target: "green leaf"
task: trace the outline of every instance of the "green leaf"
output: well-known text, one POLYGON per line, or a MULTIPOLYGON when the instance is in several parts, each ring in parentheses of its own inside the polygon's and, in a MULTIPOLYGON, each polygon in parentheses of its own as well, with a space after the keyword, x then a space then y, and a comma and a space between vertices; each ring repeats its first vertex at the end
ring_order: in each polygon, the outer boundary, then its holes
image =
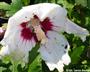
POLYGON ((3 72, 3 70, 7 69, 3 67, 0 67, 0 72, 3 72))
POLYGON ((40 49, 40 44, 38 42, 34 48, 32 48, 32 49, 29 53, 29 57, 30 61, 29 59, 29 64, 31 64, 35 59, 37 57, 39 53, 38 52, 39 47, 40 49))
POLYGON ((34 1, 35 5, 37 3, 46 3, 50 1, 48 0, 36 0, 34 1))
POLYGON ((0 2, 0 9, 7 10, 6 12, 6 16, 9 17, 11 16, 16 12, 21 9, 23 5, 22 0, 12 0, 12 3, 10 5, 4 2, 0 2))
POLYGON ((28 72, 42 72, 42 69, 41 58, 39 54, 34 61, 29 65, 29 69, 28 72))
POLYGON ((14 11, 15 9, 18 10, 21 8, 22 8, 23 5, 21 0, 12 0, 11 7, 12 10, 14 7, 14 11))
POLYGON ((18 72, 17 68, 18 64, 18 62, 14 62, 16 61, 12 62, 13 66, 12 64, 12 72, 18 72))
POLYGON ((12 2, 10 6, 9 11, 6 12, 7 17, 11 16, 16 12, 21 9, 23 5, 21 0, 12 0, 12 2))
POLYGON ((48 0, 48 2, 53 3, 57 3, 57 0, 48 0))
POLYGON ((7 10, 9 10, 10 5, 4 2, 0 2, 0 9, 7 10))
POLYGON ((88 0, 87 2, 87 6, 90 10, 90 0, 88 0))
POLYGON ((78 4, 79 6, 79 4, 85 7, 87 6, 87 0, 75 0, 76 4, 78 4))
POLYGON ((35 4, 38 3, 42 3, 42 0, 35 0, 34 2, 35 4))
POLYGON ((76 64, 80 58, 80 56, 82 53, 85 47, 84 46, 80 46, 80 47, 74 49, 72 53, 71 54, 71 58, 72 62, 71 60, 72 64, 76 64))
POLYGON ((23 4, 25 5, 29 5, 30 1, 31 0, 22 0, 23 4))

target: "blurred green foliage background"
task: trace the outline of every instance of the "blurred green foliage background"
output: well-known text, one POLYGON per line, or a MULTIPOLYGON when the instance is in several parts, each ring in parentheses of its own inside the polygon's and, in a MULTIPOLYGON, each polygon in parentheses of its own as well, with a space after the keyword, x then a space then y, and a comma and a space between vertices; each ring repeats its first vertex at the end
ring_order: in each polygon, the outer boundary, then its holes
MULTIPOLYGON (((68 12, 67 17, 68 15, 68 18, 76 23, 80 26, 86 28, 90 33, 90 0, 10 0, 12 1, 8 0, 1 0, 0 5, 0 26, 4 28, 6 28, 7 22, 9 17, 10 17, 24 6, 40 3, 55 3, 61 5, 61 6, 66 8, 68 12)), ((68 34, 64 33, 64 34, 68 40, 70 44, 71 47, 70 48, 69 54, 71 58, 72 62, 71 61, 70 65, 64 67, 64 71, 66 72, 70 72, 67 70, 71 70, 71 72, 74 72, 76 70, 85 70, 90 72, 90 36, 88 36, 85 42, 83 42, 77 37, 76 37, 72 34, 68 34)), ((30 53, 30 57, 31 61, 27 64, 19 63, 15 63, 11 61, 9 57, 7 57, 2 60, 0 60, 0 72, 50 72, 44 61, 42 60, 40 56, 37 52, 37 50, 39 47, 40 46, 36 46, 30 53)), ((55 71, 51 71, 54 72, 58 72, 57 70, 53 70, 55 71)))

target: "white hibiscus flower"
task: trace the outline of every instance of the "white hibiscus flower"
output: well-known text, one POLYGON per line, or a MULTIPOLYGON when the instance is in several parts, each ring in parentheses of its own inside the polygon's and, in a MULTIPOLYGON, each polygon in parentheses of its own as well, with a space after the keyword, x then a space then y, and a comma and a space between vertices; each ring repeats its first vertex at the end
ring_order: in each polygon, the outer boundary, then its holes
POLYGON ((11 17, 9 18, 7 30, 6 29, 5 35, 2 41, 1 42, 3 46, 3 47, 0 52, 0 56, 2 57, 6 55, 11 55, 13 59, 18 60, 22 60, 26 62, 28 61, 28 53, 35 45, 38 41, 41 42, 41 47, 40 45, 39 51, 41 55, 43 60, 44 60, 51 71, 57 68, 59 72, 62 72, 63 70, 64 65, 68 65, 71 61, 69 56, 68 54, 69 44, 65 37, 62 34, 62 32, 72 33, 80 37, 84 42, 86 38, 86 37, 89 33, 86 29, 82 28, 74 23, 68 19, 66 15, 67 15, 67 11, 59 5, 55 4, 45 3, 40 3, 42 4, 37 4, 24 7, 19 11, 11 17))

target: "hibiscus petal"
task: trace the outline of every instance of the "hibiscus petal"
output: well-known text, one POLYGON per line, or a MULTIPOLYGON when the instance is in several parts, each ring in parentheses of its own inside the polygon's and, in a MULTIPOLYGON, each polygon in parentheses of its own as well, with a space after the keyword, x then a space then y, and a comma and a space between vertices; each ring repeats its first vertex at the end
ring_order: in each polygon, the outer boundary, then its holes
MULTIPOLYGON (((16 13, 13 15, 14 16, 10 18, 8 23, 14 20, 15 22, 16 23, 12 22, 12 25, 16 24, 15 25, 17 26, 21 24, 23 22, 25 22, 30 21, 31 17, 32 19, 34 15, 38 16, 38 18, 39 18, 41 22, 45 20, 47 18, 49 18, 51 23, 55 26, 53 28, 57 30, 58 28, 60 32, 61 30, 61 33, 64 29, 65 24, 64 26, 64 24, 66 19, 67 12, 65 8, 61 7, 60 5, 48 3, 39 3, 41 4, 37 4, 24 7, 16 13)), ((11 25, 10 26, 11 28, 11 25)))
POLYGON ((65 24, 66 28, 65 26, 65 31, 68 33, 72 33, 76 35, 77 36, 78 36, 83 40, 81 41, 85 41, 86 40, 86 36, 89 35, 89 32, 85 29, 79 26, 73 22, 71 21, 67 18, 67 20, 65 24))
POLYGON ((16 18, 15 20, 19 23, 18 24, 22 23, 22 20, 24 22, 25 20, 25 22, 30 20, 31 17, 32 19, 34 15, 37 15, 39 17, 40 21, 42 21, 48 16, 48 12, 49 14, 53 12, 54 8, 60 7, 60 6, 56 4, 46 3, 39 3, 41 4, 37 4, 23 7, 23 8, 13 15, 13 17, 17 17, 16 18), (18 22, 18 20, 19 20, 19 21, 18 22))
MULTIPOLYGON (((51 3, 42 3, 38 4, 32 5, 24 7, 23 6, 23 13, 24 13, 27 15, 33 14, 31 15, 37 15, 40 20, 41 21, 42 21, 48 17, 49 18, 50 18, 54 25, 55 24, 57 26, 59 26, 61 24, 62 25, 67 14, 67 13, 66 9, 62 7, 59 5, 51 3), (25 12, 26 12, 27 13, 25 13, 25 12)), ((19 13, 22 17, 21 13, 22 11, 19 11, 17 14, 18 17, 19 13)), ((19 15, 19 17, 20 17, 20 16, 19 15)), ((24 17, 25 17, 25 16, 24 15, 24 17)), ((29 19, 30 19, 30 18, 29 17, 29 19)), ((24 20, 25 20, 25 19, 24 18, 24 20)))
POLYGON ((69 56, 67 52, 66 55, 65 53, 62 57, 62 60, 64 64, 69 65, 69 64, 71 61, 70 57, 69 56))
POLYGON ((53 30, 61 32, 63 32, 65 27, 64 28, 65 24, 67 12, 66 9, 62 7, 59 5, 55 7, 49 12, 48 13, 47 15, 50 20, 50 21, 53 25, 53 30))
POLYGON ((4 48, 2 47, 0 51, 0 56, 2 56, 6 55, 7 52, 7 55, 9 51, 9 54, 12 58, 14 60, 21 60, 25 62, 28 62, 28 58, 29 52, 35 45, 36 44, 34 39, 33 38, 30 40, 24 40, 21 36, 21 28, 17 25, 16 25, 15 21, 16 23, 15 18, 14 16, 12 19, 12 16, 9 20, 8 25, 4 38, 0 43, 5 46, 4 47, 4 48), (8 50, 4 50, 7 49, 7 45, 8 46, 8 50))
POLYGON ((0 59, 4 56, 9 54, 9 50, 8 46, 6 46, 2 47, 2 49, 0 51, 0 59))
POLYGON ((50 70, 52 70, 56 68, 60 71, 63 71, 63 68, 64 64, 67 65, 71 62, 70 58, 68 54, 69 45, 67 41, 63 35, 61 34, 59 35, 58 33, 49 31, 47 35, 48 37, 48 42, 46 44, 42 45, 40 49, 39 50, 43 59, 44 59, 46 63, 50 70), (66 60, 64 60, 65 57, 66 60))

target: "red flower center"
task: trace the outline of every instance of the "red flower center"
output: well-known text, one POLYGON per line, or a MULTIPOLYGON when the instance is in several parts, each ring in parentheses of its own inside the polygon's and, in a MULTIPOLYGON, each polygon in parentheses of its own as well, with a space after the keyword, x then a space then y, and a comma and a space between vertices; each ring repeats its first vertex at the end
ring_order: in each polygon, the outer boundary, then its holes
MULTIPOLYGON (((31 25, 36 22, 31 21, 33 20, 31 18, 30 21, 21 23, 20 26, 22 28, 21 33, 21 37, 25 40, 31 40, 33 37, 35 41, 38 41, 36 34, 34 31, 33 25, 31 25), (31 23, 31 24, 30 24, 30 23, 31 23)), ((33 19, 37 19, 39 23, 41 28, 46 35, 48 31, 52 30, 52 26, 53 26, 51 22, 50 23, 50 19, 48 17, 43 20, 45 21, 39 21, 41 20, 37 17, 39 16, 37 16, 35 14, 33 19)), ((38 24, 37 21, 36 24, 38 24)))

